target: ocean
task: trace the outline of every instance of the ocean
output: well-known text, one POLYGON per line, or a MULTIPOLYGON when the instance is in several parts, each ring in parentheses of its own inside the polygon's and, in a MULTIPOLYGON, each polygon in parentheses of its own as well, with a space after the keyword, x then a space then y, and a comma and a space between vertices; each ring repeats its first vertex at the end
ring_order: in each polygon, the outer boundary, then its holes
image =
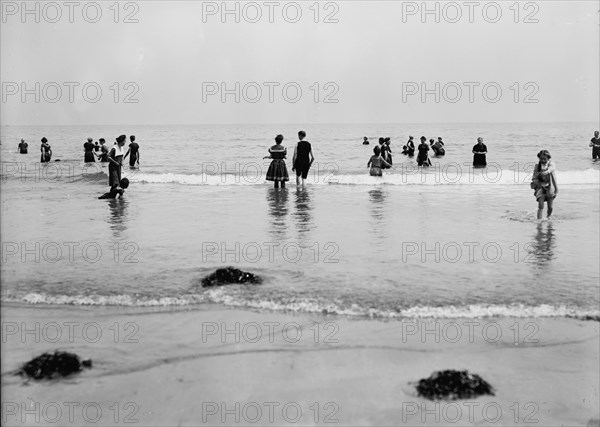
POLYGON ((127 126, 5 126, 1 127, 2 201, 2 299, 3 303, 84 306, 93 311, 109 305, 133 311, 138 307, 161 307, 156 316, 183 306, 193 310, 213 304, 269 311, 332 314, 366 319, 599 316, 599 217, 600 163, 592 163, 589 142, 598 123, 535 123, 481 124, 350 124, 127 126), (110 148, 118 134, 135 134, 140 147, 140 169, 122 168, 132 183, 121 200, 97 200, 108 188, 107 164, 83 164, 83 144, 87 137, 105 138, 110 148), (537 203, 529 186, 538 151, 548 149, 556 166, 559 191, 551 221, 536 220, 537 203), (432 158, 432 168, 417 169, 415 159, 400 154, 408 136, 444 137, 446 156, 432 158), (264 179, 270 161, 263 159, 278 133, 284 134, 290 180, 285 189, 276 189, 264 179), (305 189, 297 188, 290 167, 297 131, 305 130, 316 158, 305 189), (201 288, 201 279, 221 267, 232 266, 263 276, 263 284, 201 288), (379 136, 390 137, 395 167, 379 178, 370 176, 366 165, 379 136), (471 149, 480 135, 488 149, 488 168, 473 170, 471 149), (39 164, 39 140, 45 136, 53 148, 52 163, 39 164), (17 145, 22 137, 30 144, 28 155, 17 154, 17 145), (363 135, 370 139, 371 146, 362 146, 363 135))

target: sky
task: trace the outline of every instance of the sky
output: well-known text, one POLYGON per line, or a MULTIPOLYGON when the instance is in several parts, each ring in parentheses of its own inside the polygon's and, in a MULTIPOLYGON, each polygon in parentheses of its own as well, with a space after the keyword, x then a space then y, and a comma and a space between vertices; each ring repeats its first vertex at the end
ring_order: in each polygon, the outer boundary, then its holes
POLYGON ((599 122, 600 113, 600 1, 499 1, 495 2, 379 1, 259 1, 255 2, 153 1, 41 2, 1 1, 2 20, 0 29, 1 125, 316 123, 535 122, 599 122))

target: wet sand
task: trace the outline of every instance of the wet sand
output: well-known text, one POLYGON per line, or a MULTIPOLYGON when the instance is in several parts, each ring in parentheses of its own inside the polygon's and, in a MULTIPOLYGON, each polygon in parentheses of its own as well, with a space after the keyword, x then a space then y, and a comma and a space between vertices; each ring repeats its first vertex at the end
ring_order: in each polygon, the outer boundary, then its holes
POLYGON ((599 416, 599 322, 563 318, 508 318, 396 321, 350 320, 338 317, 267 313, 225 308, 217 305, 182 309, 126 309, 114 307, 34 306, 3 304, 2 315, 3 425, 128 425, 137 420, 138 425, 526 425, 587 425, 592 419, 596 426, 599 416), (417 397, 413 383, 437 370, 465 369, 478 374, 492 385, 496 395, 465 400, 433 402, 417 397), (93 368, 65 380, 33 382, 8 374, 22 363, 41 353, 58 349, 71 351, 93 360, 93 368))

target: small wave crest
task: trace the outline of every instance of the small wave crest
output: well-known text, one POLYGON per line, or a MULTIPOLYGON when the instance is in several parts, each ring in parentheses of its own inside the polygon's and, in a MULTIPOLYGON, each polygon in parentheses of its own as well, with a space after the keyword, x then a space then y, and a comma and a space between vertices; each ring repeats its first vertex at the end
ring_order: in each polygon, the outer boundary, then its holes
POLYGON ((564 317, 588 320, 599 320, 600 311, 573 306, 544 304, 536 305, 514 304, 480 304, 433 306, 421 305, 393 310, 362 306, 358 304, 345 305, 339 302, 324 302, 308 298, 298 298, 275 300, 249 298, 220 288, 208 290, 204 293, 156 297, 140 297, 126 294, 116 295, 51 295, 39 293, 30 293, 19 296, 15 295, 3 297, 2 301, 34 304, 92 306, 161 307, 191 306, 206 303, 222 304, 226 306, 270 311, 335 315, 356 318, 367 318, 387 320, 432 318, 443 319, 464 318, 469 319, 497 317, 531 318, 554 317, 564 317))
MULTIPOLYGON (((412 168, 398 168, 386 173, 381 177, 373 177, 366 173, 337 174, 330 170, 324 171, 315 170, 310 173, 308 179, 312 185, 361 185, 370 186, 383 184, 396 186, 415 185, 427 186, 450 185, 528 185, 531 181, 531 174, 510 170, 489 167, 485 170, 462 169, 458 166, 446 165, 442 167, 432 167, 428 169, 412 168)), ((266 182, 264 173, 253 169, 246 172, 242 170, 238 173, 216 173, 182 174, 169 173, 163 174, 143 173, 139 172, 132 177, 132 181, 144 184, 173 184, 199 186, 243 186, 262 185, 266 182)), ((560 185, 595 186, 600 185, 600 171, 596 169, 557 172, 560 185)))

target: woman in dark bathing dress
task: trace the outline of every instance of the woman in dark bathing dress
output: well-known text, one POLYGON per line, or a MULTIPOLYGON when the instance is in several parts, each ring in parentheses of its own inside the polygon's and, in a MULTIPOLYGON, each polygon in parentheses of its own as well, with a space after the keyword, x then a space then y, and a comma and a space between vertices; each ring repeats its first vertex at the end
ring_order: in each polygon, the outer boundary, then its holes
POLYGON ((48 143, 48 142, 47 138, 43 137, 41 140, 41 148, 40 146, 41 154, 41 163, 51 162, 50 161, 52 156, 52 152, 51 147, 48 143))
POLYGON ((472 152, 474 153, 473 166, 475 168, 484 168, 487 164, 486 160, 487 148, 483 142, 483 138, 479 137, 477 138, 478 143, 473 148, 472 152))
POLYGON ((273 159, 268 169, 267 173, 266 180, 274 182, 274 188, 278 188, 280 182, 283 189, 285 186, 285 182, 289 180, 289 176, 285 162, 287 151, 281 144, 284 139, 282 135, 277 135, 275 139, 276 144, 269 149, 270 156, 264 157, 273 159))

